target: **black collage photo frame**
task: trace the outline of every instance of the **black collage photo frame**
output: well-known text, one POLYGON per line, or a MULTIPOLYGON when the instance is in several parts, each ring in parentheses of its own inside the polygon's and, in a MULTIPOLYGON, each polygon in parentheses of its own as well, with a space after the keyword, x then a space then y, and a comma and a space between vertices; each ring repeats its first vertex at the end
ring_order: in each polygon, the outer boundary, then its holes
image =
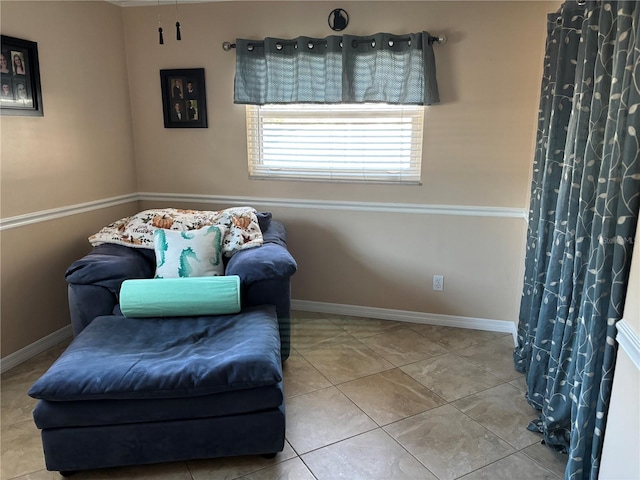
POLYGON ((2 35, 0 41, 0 113, 3 115, 44 116, 43 109, 37 43, 13 37, 2 35))
POLYGON ((164 123, 165 128, 207 128, 207 113, 204 68, 197 68, 193 69, 182 69, 160 70, 164 123))

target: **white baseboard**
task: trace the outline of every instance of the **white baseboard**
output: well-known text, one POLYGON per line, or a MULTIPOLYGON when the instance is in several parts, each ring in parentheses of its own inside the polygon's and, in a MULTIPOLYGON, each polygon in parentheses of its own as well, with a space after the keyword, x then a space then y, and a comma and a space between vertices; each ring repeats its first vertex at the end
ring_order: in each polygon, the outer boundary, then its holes
POLYGON ((399 321, 422 324, 461 328, 495 332, 511 333, 515 347, 517 339, 517 327, 513 322, 498 320, 418 312, 372 307, 359 306, 300 300, 292 300, 291 305, 292 310, 343 315, 399 321))
POLYGON ((19 350, 0 359, 0 374, 24 362, 50 348, 53 347, 72 336, 72 330, 71 325, 68 325, 19 350))
POLYGON ((623 351, 627 354, 638 370, 640 370, 640 336, 634 330, 630 328, 627 322, 622 318, 616 325, 618 331, 616 339, 623 351))
MULTIPOLYGON (((422 324, 461 328, 495 332, 511 333, 516 345, 517 326, 512 322, 497 320, 447 315, 371 307, 299 300, 294 299, 290 302, 292 310, 320 313, 325 313, 399 321, 422 324)), ((27 346, 12 354, 0 359, 0 373, 7 371, 67 339, 72 336, 72 329, 69 325, 27 346)), ((640 369, 640 342, 636 337, 634 346, 636 354, 634 362, 640 369)), ((625 335, 618 334, 619 339, 625 335)))

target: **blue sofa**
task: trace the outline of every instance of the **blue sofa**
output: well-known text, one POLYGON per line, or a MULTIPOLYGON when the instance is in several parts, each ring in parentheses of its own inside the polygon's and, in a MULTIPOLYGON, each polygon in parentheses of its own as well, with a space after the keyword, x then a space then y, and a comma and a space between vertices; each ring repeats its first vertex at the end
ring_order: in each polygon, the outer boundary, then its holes
POLYGON ((109 244, 98 245, 87 255, 70 266, 67 273, 74 339, 68 348, 43 376, 29 389, 29 395, 39 400, 34 411, 34 421, 41 432, 47 469, 60 471, 64 475, 80 470, 203 458, 243 455, 275 455, 284 448, 285 422, 282 364, 290 352, 290 277, 298 267, 286 248, 286 233, 283 224, 271 220, 270 214, 260 214, 264 245, 237 252, 227 262, 226 273, 240 276, 242 308, 239 314, 172 318, 128 318, 121 315, 118 306, 119 285, 127 278, 151 278, 155 269, 154 252, 109 244))
MULTIPOLYGON (((155 271, 155 255, 153 250, 132 248, 114 244, 102 244, 92 249, 89 254, 70 265, 65 275, 68 286, 69 305, 73 332, 76 336, 98 316, 118 313, 118 296, 122 282, 127 279, 152 278, 155 271)), ((290 277, 297 271, 297 264, 287 249, 286 238, 286 230, 283 224, 271 218, 271 213, 261 211, 258 215, 258 221, 263 234, 264 243, 261 247, 238 251, 231 258, 226 260, 225 274, 240 276, 242 306, 247 307, 268 304, 275 306, 279 323, 281 342, 281 357, 283 361, 288 358, 290 351, 290 277)))

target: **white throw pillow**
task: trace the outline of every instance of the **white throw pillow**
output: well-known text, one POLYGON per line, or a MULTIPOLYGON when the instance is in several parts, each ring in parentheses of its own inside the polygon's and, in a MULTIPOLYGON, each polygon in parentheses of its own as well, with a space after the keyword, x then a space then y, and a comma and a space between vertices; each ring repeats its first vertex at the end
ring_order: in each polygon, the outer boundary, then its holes
POLYGON ((226 229, 218 225, 203 227, 196 230, 181 231, 157 228, 154 233, 154 248, 156 256, 156 278, 167 278, 213 276, 224 275, 224 267, 222 253, 222 242, 226 229))

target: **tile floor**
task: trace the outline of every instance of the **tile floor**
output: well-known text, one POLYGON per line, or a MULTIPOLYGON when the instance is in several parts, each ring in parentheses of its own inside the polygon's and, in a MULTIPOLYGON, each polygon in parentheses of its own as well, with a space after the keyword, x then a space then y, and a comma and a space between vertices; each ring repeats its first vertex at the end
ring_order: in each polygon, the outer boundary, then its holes
MULTIPOLYGON (((524 428, 537 413, 524 400, 524 379, 512 366, 513 337, 504 334, 370 319, 294 312, 292 335, 293 353, 284 366, 287 419, 287 440, 284 451, 274 459, 247 457, 193 461, 82 472, 74 475, 73 480, 112 478, 205 480, 210 479, 304 479, 393 480, 405 479, 442 480, 559 479, 563 477, 565 457, 540 444, 541 437, 524 428)), ((59 479, 58 473, 45 470, 39 435, 30 415, 35 402, 24 393, 64 349, 66 345, 59 345, 5 373, 1 385, 1 438, 0 479, 59 479)))

